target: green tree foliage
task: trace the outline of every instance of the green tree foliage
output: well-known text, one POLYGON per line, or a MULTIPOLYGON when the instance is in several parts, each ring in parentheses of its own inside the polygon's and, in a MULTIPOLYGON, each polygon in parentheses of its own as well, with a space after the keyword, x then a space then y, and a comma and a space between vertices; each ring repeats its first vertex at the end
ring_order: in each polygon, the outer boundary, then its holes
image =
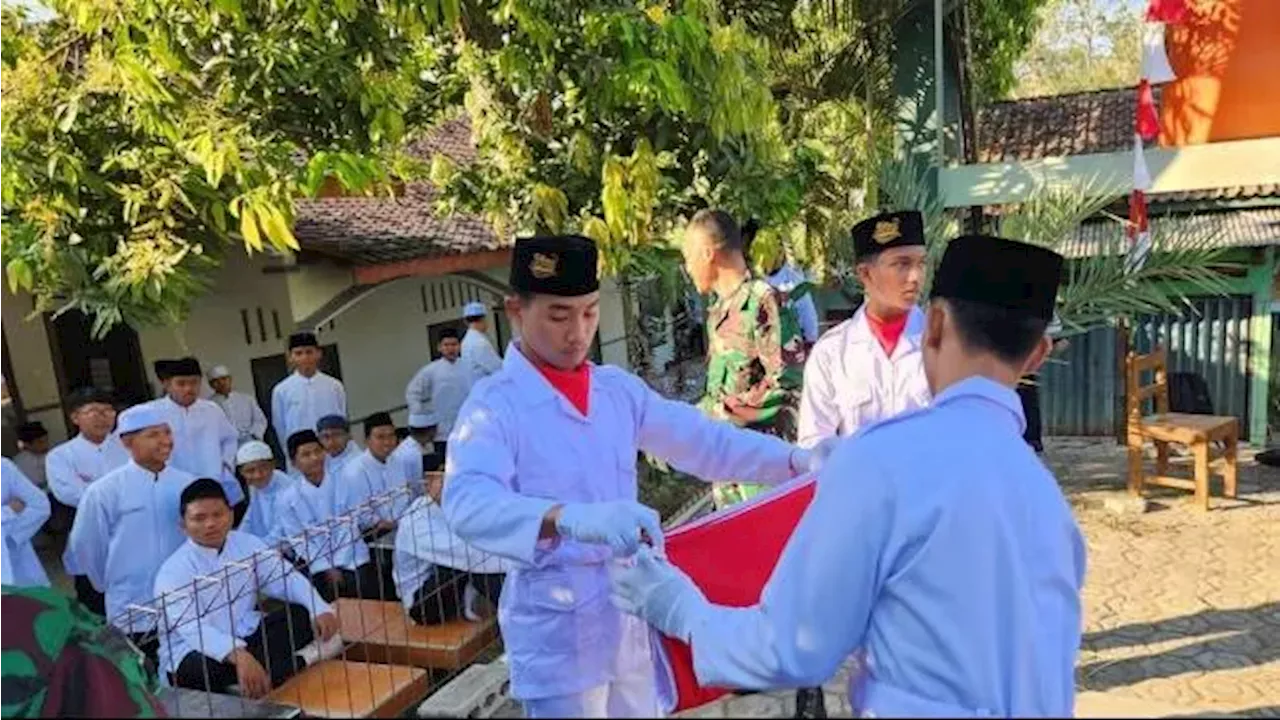
POLYGON ((3 16, 3 252, 10 288, 32 292, 39 310, 78 308, 95 317, 98 333, 121 321, 137 324, 174 322, 184 315, 227 247, 297 249, 291 230, 294 197, 317 191, 328 178, 349 188, 372 192, 414 169, 397 151, 407 129, 425 118, 420 72, 433 61, 421 41, 438 26, 456 21, 460 9, 451 0, 382 0, 377 4, 346 0, 57 0, 52 20, 32 22, 7 4, 3 16))
POLYGON ((1032 42, 1015 66, 1017 82, 1012 94, 1017 97, 1032 97, 1131 86, 1136 83, 1140 68, 1140 36, 1142 25, 1141 4, 1135 0, 1050 0, 1041 10, 1039 27, 1032 42))
POLYGON ((493 220, 499 233, 574 230, 595 238, 602 248, 602 269, 613 276, 654 271, 653 257, 694 210, 711 205, 778 223, 788 221, 799 210, 809 168, 786 145, 768 81, 767 49, 740 21, 726 22, 709 2, 635 4, 604 0, 504 0, 492 11, 466 10, 462 31, 438 37, 432 77, 437 78, 441 113, 460 103, 469 114, 480 152, 478 162, 461 168, 441 157, 432 169, 432 178, 445 189, 442 211, 480 210, 493 220))

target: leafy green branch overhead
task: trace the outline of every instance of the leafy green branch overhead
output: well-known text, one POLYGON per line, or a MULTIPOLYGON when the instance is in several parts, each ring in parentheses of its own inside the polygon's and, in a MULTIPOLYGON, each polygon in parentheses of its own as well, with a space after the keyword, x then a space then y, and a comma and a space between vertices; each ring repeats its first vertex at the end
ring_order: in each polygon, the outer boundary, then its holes
POLYGON ((799 211, 808 168, 786 145, 769 85, 767 48, 739 21, 728 22, 711 2, 634 4, 597 0, 566 2, 506 0, 490 11, 464 10, 463 31, 437 37, 437 63, 429 73, 438 81, 440 109, 464 105, 477 139, 479 160, 463 168, 441 158, 432 169, 432 179, 444 187, 442 212, 480 211, 493 221, 499 233, 576 230, 600 242, 604 271, 618 276, 639 270, 635 256, 665 246, 684 219, 703 206, 722 206, 739 217, 754 216, 785 223, 799 211))
POLYGON ((78 308, 93 316, 98 334, 121 320, 136 325, 179 321, 227 249, 242 245, 251 251, 297 249, 293 235, 294 199, 332 184, 373 193, 414 172, 414 165, 398 151, 408 128, 426 122, 428 107, 419 75, 432 60, 421 41, 430 31, 459 19, 458 3, 447 0, 384 0, 376 5, 355 0, 114 0, 58 0, 53 20, 29 23, 16 7, 4 7, 3 148, 4 261, 11 289, 31 291, 40 311, 78 308))

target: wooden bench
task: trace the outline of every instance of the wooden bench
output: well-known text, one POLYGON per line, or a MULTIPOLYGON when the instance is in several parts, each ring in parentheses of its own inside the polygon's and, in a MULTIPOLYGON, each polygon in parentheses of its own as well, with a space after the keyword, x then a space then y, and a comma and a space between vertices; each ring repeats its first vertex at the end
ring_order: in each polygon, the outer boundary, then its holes
POLYGON ((375 600, 339 599, 335 604, 344 641, 350 644, 347 654, 349 658, 378 663, 398 664, 444 670, 455 670, 467 667, 497 636, 496 623, 491 619, 476 623, 460 620, 438 625, 426 626, 418 625, 408 616, 401 603, 375 600))
POLYGON ((183 688, 163 687, 156 694, 168 717, 208 719, 221 718, 289 719, 298 717, 301 712, 297 706, 250 699, 228 694, 221 694, 183 688))
POLYGON ((429 683, 428 673, 419 668, 339 660, 325 660, 304 670, 268 695, 267 699, 275 703, 296 706, 308 717, 373 718, 394 718, 403 715, 427 694, 429 683))
POLYGON ((1167 355, 1164 347, 1158 347, 1149 355, 1139 355, 1130 351, 1126 359, 1126 390, 1128 465, 1128 488, 1132 494, 1141 495, 1145 484, 1193 490, 1195 503, 1203 510, 1208 510, 1211 473, 1223 476, 1223 494, 1230 498, 1236 497, 1238 472, 1237 455, 1239 424, 1236 417, 1206 415, 1169 412, 1169 394, 1167 372, 1167 355), (1194 474, 1192 479, 1169 476, 1169 443, 1187 446, 1194 456, 1194 474), (1146 475, 1143 465, 1143 447, 1147 440, 1154 442, 1157 454, 1155 475, 1146 475), (1223 450, 1217 460, 1211 459, 1211 449, 1215 443, 1222 443, 1223 450), (1141 408, 1149 400, 1154 401, 1155 414, 1144 415, 1141 408), (1149 371, 1153 374, 1153 382, 1147 386, 1141 383, 1142 374, 1149 371))

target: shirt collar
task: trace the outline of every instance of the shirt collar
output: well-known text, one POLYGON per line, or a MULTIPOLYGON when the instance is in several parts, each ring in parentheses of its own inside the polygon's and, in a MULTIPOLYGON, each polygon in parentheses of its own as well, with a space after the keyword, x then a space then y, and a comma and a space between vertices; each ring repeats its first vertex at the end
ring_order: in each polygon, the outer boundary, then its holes
POLYGON ((999 383, 987 377, 978 375, 969 377, 953 384, 934 397, 932 404, 937 407, 962 398, 970 398, 982 400, 991 403, 1008 412, 1018 428, 1019 435, 1026 430, 1026 421, 1021 401, 1015 390, 999 383))
POLYGON ((517 341, 512 341, 503 360, 503 367, 516 381, 517 392, 524 404, 531 405, 556 401, 559 394, 546 378, 520 350, 517 341))
POLYGON ((223 549, 219 550, 201 545, 189 537, 187 542, 196 556, 207 560, 220 561, 232 542, 230 532, 223 545, 223 549))
MULTIPOLYGON (((908 350, 918 350, 921 344, 925 321, 924 312, 918 307, 913 306, 908 312, 907 322, 899 342, 900 346, 905 342, 908 350)), ((867 316, 865 302, 856 312, 852 320, 849 331, 848 339, 849 343, 870 343, 877 342, 870 328, 867 316)), ((895 349, 895 356, 899 354, 895 349)))

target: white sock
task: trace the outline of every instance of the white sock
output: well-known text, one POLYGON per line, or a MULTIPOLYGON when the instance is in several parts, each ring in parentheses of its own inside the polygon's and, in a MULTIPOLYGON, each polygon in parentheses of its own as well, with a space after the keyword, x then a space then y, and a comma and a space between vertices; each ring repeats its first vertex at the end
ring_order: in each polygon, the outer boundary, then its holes
POLYGON ((475 613, 474 606, 479 594, 469 581, 464 590, 463 607, 463 614, 467 621, 474 622, 478 622, 482 619, 475 613))

